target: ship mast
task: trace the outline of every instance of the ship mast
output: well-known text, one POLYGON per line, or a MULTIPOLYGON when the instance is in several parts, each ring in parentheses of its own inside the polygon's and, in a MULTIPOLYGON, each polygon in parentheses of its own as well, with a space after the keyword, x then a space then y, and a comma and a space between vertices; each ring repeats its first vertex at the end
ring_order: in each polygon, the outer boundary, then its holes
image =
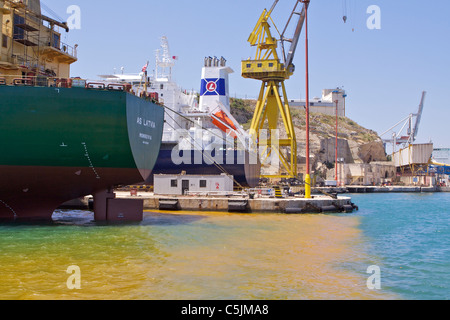
POLYGON ((166 79, 171 82, 172 76, 172 69, 175 65, 175 60, 170 54, 170 50, 167 37, 163 36, 161 39, 161 49, 156 51, 156 62, 155 79, 160 79, 158 78, 166 79), (162 49, 162 54, 160 53, 162 49))

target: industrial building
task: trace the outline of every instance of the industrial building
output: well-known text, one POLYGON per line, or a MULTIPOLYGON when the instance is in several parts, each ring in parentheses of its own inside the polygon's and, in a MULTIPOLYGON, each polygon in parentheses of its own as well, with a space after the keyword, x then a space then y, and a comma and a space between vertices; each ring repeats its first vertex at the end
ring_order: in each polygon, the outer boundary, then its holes
MULTIPOLYGON (((393 183, 396 178, 396 168, 392 162, 373 162, 369 164, 365 163, 349 163, 339 162, 337 168, 338 175, 336 185, 339 186, 350 186, 354 185, 369 186, 380 185, 393 183)), ((333 169, 327 171, 327 180, 332 181, 335 177, 335 170, 333 169)))
POLYGON ((413 144, 403 149, 401 149, 393 154, 392 159, 394 164, 397 168, 397 172, 399 176, 400 181, 406 185, 428 185, 430 186, 435 185, 436 181, 435 177, 429 174, 429 166, 433 151, 433 143, 427 143, 425 144, 413 144))

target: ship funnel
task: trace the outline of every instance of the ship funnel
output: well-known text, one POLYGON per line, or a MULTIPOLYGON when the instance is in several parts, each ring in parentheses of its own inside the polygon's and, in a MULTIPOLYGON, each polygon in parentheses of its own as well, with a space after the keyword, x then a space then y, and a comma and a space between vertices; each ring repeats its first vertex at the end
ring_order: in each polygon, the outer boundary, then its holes
POLYGON ((218 107, 217 101, 229 111, 230 111, 229 91, 229 74, 235 72, 230 68, 226 66, 226 59, 222 57, 219 59, 216 57, 208 57, 204 59, 205 65, 202 71, 202 75, 199 106, 200 110, 204 112, 210 112, 218 107))

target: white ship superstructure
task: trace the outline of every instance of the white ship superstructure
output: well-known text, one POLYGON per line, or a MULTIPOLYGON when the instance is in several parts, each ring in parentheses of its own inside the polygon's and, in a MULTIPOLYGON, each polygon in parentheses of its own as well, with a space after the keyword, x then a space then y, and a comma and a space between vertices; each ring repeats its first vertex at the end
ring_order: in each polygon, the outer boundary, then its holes
MULTIPOLYGON (((132 83, 134 91, 138 94, 145 90, 148 94, 152 95, 162 104, 166 107, 166 112, 163 142, 180 142, 180 149, 188 149, 200 147, 192 144, 192 138, 199 137, 203 138, 202 148, 213 146, 218 135, 217 130, 225 131, 230 130, 244 137, 245 133, 230 113, 229 82, 229 77, 234 71, 226 65, 225 58, 208 57, 204 58, 204 66, 202 71, 201 90, 200 94, 193 90, 189 91, 184 90, 175 83, 172 78, 172 69, 175 65, 176 58, 170 55, 169 45, 166 37, 161 38, 161 49, 156 51, 156 60, 154 74, 148 77, 147 73, 148 63, 139 74, 118 74, 101 76, 105 81, 119 83, 123 82, 132 83), (226 117, 225 123, 220 128, 212 122, 223 122, 226 117), (222 117, 218 117, 217 113, 221 113, 222 117)), ((223 140, 217 143, 224 144, 223 140)), ((242 138, 242 143, 246 140, 242 138)))
POLYGON ((259 182, 260 166, 257 156, 250 156, 248 150, 249 139, 247 133, 234 118, 231 113, 229 93, 229 77, 234 71, 226 65, 225 58, 205 57, 202 72, 200 93, 193 91, 187 91, 180 88, 172 78, 172 70, 175 65, 176 58, 170 55, 169 45, 166 37, 161 38, 161 49, 156 51, 156 63, 153 75, 147 76, 148 63, 139 74, 119 74, 100 76, 108 83, 131 83, 133 91, 138 95, 145 94, 153 98, 165 107, 165 123, 161 149, 158 162, 154 169, 155 173, 179 174, 183 172, 190 174, 226 174, 233 175, 235 180, 239 184, 254 187, 259 182), (174 154, 183 158, 181 165, 174 160, 174 154), (238 142, 238 149, 234 148, 236 138, 238 142))

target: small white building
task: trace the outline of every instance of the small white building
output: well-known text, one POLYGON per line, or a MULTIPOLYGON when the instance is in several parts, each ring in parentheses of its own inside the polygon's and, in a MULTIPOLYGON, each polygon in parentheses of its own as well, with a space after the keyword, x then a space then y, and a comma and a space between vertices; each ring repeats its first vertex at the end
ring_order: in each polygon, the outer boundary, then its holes
POLYGON ((234 181, 233 176, 224 174, 220 175, 167 175, 162 174, 154 176, 154 195, 171 195, 202 194, 221 194, 232 193, 234 190, 234 181))
MULTIPOLYGON (((317 113, 321 113, 334 116, 336 113, 336 100, 338 103, 338 115, 343 117, 346 116, 346 108, 345 101, 347 96, 346 91, 340 88, 335 89, 324 89, 322 93, 322 97, 320 98, 315 97, 310 99, 310 112, 317 113)), ((292 109, 304 109, 307 102, 303 99, 297 100, 293 100, 289 100, 289 104, 292 109)))

